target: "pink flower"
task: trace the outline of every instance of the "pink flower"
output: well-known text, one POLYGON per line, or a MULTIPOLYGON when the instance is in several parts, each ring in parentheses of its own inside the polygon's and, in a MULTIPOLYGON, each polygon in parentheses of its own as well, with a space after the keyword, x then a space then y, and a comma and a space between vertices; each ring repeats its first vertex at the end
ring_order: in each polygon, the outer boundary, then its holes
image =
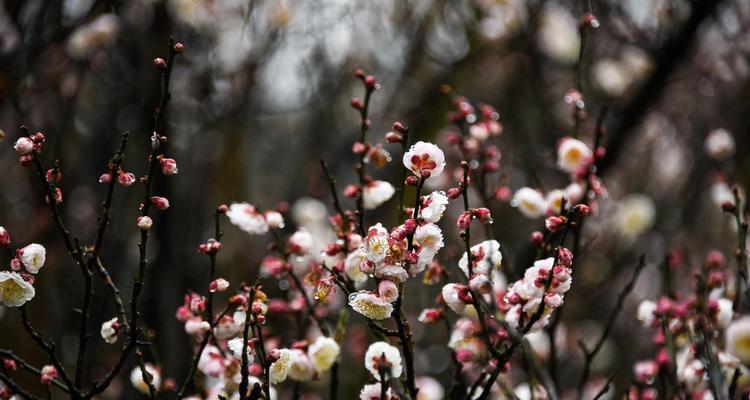
POLYGON ((132 185, 135 181, 136 179, 134 174, 133 173, 125 172, 121 172, 118 176, 118 183, 123 186, 128 187, 132 185))
POLYGON ((34 142, 30 139, 26 137, 20 137, 16 142, 14 146, 15 151, 20 155, 27 155, 31 153, 34 149, 34 142))
POLYGON ((413 145, 403 156, 403 163, 405 167, 413 172, 417 176, 430 177, 440 175, 443 171, 446 164, 443 151, 435 145, 431 143, 419 141, 413 145))
POLYGON ((389 302, 392 303, 396 301, 399 295, 398 287, 393 281, 387 280, 382 280, 378 285, 378 293, 380 297, 389 302))
POLYGON ((168 209, 170 205, 168 199, 164 197, 158 196, 152 196, 150 200, 158 210, 164 210, 168 209))
POLYGON ((58 371, 54 366, 50 365, 45 365, 41 371, 40 379, 41 383, 45 385, 49 385, 52 381, 56 379, 58 375, 58 371))
POLYGON ((162 173, 165 175, 170 175, 177 174, 178 170, 177 165, 175 160, 170 158, 160 158, 159 160, 162 173))

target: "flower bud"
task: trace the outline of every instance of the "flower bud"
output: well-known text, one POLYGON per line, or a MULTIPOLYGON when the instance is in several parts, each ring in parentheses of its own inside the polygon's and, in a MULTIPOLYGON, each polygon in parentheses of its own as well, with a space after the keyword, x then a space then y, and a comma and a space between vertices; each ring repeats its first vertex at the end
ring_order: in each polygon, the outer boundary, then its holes
POLYGON ((216 292, 224 292, 230 285, 230 283, 226 280, 222 278, 218 278, 213 281, 209 284, 209 291, 213 293, 216 292))
POLYGON ((406 133, 410 130, 400 122, 399 121, 395 121, 397 122, 394 122, 393 127, 394 130, 400 133, 406 133))
POLYGON ((101 175, 99 179, 99 183, 106 183, 104 184, 111 182, 112 178, 112 175, 108 173, 105 173, 101 175))
POLYGON ((156 196, 151 196, 151 201, 158 210, 164 210, 168 209, 170 205, 168 199, 164 197, 156 196))
POLYGON ((139 229, 144 230, 149 230, 151 227, 153 222, 151 218, 148 216, 139 216, 136 221, 137 221, 137 225, 139 229))
POLYGON ((393 132, 389 132, 385 134, 385 140, 389 143, 398 143, 402 142, 403 138, 400 134, 393 132))
POLYGON ((411 218, 406 220, 405 220, 403 225, 408 234, 413 234, 416 230, 418 226, 418 224, 416 220, 411 218))
POLYGON ((179 42, 174 45, 173 49, 175 53, 182 53, 184 50, 184 44, 180 42, 179 42))
POLYGON ((473 210, 473 215, 480 220, 481 223, 485 223, 485 224, 493 222, 490 211, 488 208, 477 208, 473 210))
POLYGON ((470 226, 472 218, 472 216, 471 212, 466 211, 459 216, 457 220, 457 227, 460 229, 466 229, 470 226))
POLYGON ((167 65, 164 59, 160 58, 155 58, 153 61, 153 65, 158 68, 163 70, 166 69, 167 65))
POLYGON ((160 158, 159 160, 162 173, 165 175, 170 175, 177 174, 178 170, 177 165, 175 160, 170 158, 160 158))
POLYGON ((556 232, 561 228, 563 227, 565 223, 565 219, 564 217, 552 216, 553 217, 548 217, 545 221, 545 225, 547 229, 551 232, 556 232))
POLYGON ((352 108, 359 110, 362 108, 362 102, 360 98, 356 98, 356 97, 351 99, 350 104, 352 108))
POLYGON ((14 359, 10 358, 4 358, 2 366, 3 370, 8 371, 15 371, 17 367, 16 361, 14 359))
POLYGON ((128 187, 132 185, 135 181, 136 179, 134 173, 122 172, 118 175, 118 183, 123 186, 128 187))
POLYGON ((344 195, 348 198, 354 198, 358 195, 360 190, 358 185, 350 184, 345 187, 344 191, 344 195))
POLYGON ((377 80, 374 76, 370 75, 369 75, 365 77, 364 82, 367 89, 372 90, 378 89, 379 86, 377 80))
POLYGON ((4 227, 0 226, 0 246, 5 247, 9 246, 11 241, 10 235, 9 233, 4 227))
POLYGON ((735 212, 736 208, 735 204, 731 201, 727 200, 727 201, 722 202, 721 207, 722 210, 726 212, 733 213, 735 212))
POLYGON ((447 193, 447 197, 450 199, 456 199, 461 196, 462 193, 460 188, 454 188, 456 187, 448 189, 447 193))
POLYGON ((226 204, 222 204, 217 207, 217 212, 221 214, 226 214, 229 208, 228 207, 226 204))
POLYGON ((419 181, 417 177, 413 175, 411 175, 407 177, 405 181, 405 184, 409 186, 417 186, 419 181))
POLYGON ((57 368, 51 365, 47 365, 42 368, 40 376, 40 380, 43 385, 48 385, 57 378, 58 374, 57 368))
POLYGON ((14 146, 15 151, 20 155, 27 155, 31 153, 34 149, 34 142, 30 139, 26 137, 20 137, 16 142, 14 146))

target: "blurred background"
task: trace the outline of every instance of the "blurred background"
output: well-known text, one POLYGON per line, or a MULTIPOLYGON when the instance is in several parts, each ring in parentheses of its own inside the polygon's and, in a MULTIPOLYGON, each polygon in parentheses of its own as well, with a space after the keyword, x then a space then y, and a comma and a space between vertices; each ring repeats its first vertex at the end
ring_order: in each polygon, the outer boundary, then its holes
MULTIPOLYGON (((172 100, 167 111, 167 156, 177 159, 180 175, 156 181, 155 193, 170 198, 171 209, 157 215, 143 300, 146 325, 155 332, 155 354, 165 376, 182 381, 191 352, 188 337, 173 315, 188 287, 203 291, 207 282, 207 260, 196 252, 197 245, 213 235, 212 214, 218 204, 245 200, 266 209, 288 201, 293 221, 287 226, 319 226, 323 238, 331 199, 318 161, 325 158, 342 187, 355 181, 351 146, 358 136, 358 115, 348 102, 364 90, 353 74, 356 67, 376 76, 382 85, 372 98, 370 141, 380 141, 396 119, 411 127, 412 138, 432 141, 449 150, 444 133, 452 128, 446 115, 456 94, 497 107, 504 132, 496 141, 502 153, 501 169, 492 185, 531 186, 547 191, 567 185, 568 177, 555 166, 555 143, 576 129, 564 94, 577 86, 583 93, 588 117, 579 128, 580 137, 592 145, 596 116, 607 107, 607 154, 603 178, 609 192, 587 224, 575 280, 561 323, 559 344, 560 382, 577 382, 582 357, 575 342, 596 336, 642 252, 650 262, 595 366, 595 378, 615 374, 618 385, 628 384, 632 362, 651 353, 650 334, 636 323, 633 310, 641 298, 657 296, 662 287, 661 263, 669 252, 680 255, 685 268, 700 264, 708 249, 716 248, 730 255, 736 241, 731 221, 718 208, 727 191, 717 180, 717 168, 726 171, 726 181, 746 187, 749 178, 750 76, 750 5, 747 1, 623 0, 558 1, 492 0, 270 1, 148 0, 0 1, 0 130, 0 224, 10 231, 16 244, 38 242, 48 247, 47 267, 36 283, 38 294, 30 306, 30 317, 40 331, 57 342, 63 360, 74 363, 82 282, 48 216, 41 190, 30 169, 20 167, 12 147, 22 124, 47 135, 43 162, 61 161, 64 217, 71 231, 85 242, 92 241, 104 188, 97 181, 125 131, 131 134, 123 166, 138 176, 145 174, 148 140, 159 93, 159 73, 151 61, 166 56, 169 35, 186 45, 173 70, 172 100), (703 154, 707 133, 718 128, 729 130, 737 142, 734 159, 718 167, 703 154), (580 65, 580 17, 588 10, 594 13, 601 27, 589 32, 580 65)), ((135 217, 142 192, 137 188, 117 188, 114 213, 103 257, 120 288, 127 294, 137 261, 135 217)), ((506 274, 513 277, 529 265, 529 233, 543 226, 543 221, 526 219, 505 200, 492 202, 494 236, 503 244, 506 274)), ((451 364, 444 331, 426 328, 415 320, 419 310, 434 303, 439 286, 410 292, 418 372, 449 380, 451 364)), ((235 284, 255 276, 269 238, 250 237, 227 224, 218 273, 235 284)), ((0 309, 0 347, 14 349, 38 366, 47 360, 20 328, 17 311, 0 309)), ((366 379, 357 331, 352 329, 344 353, 341 398, 352 399, 366 379)), ((96 379, 118 351, 94 336, 89 354, 90 379, 96 379)), ((461 248, 452 210, 444 221, 447 250, 441 253, 441 262, 453 270, 461 248)), ((115 313, 103 287, 97 283, 92 328, 115 313)), ((395 161, 372 175, 395 183, 401 178, 400 148, 386 144, 395 161)), ((367 217, 392 227, 394 199, 367 217)), ((108 397, 136 397, 123 374, 108 397)), ((689 287, 689 274, 677 272, 675 286, 689 287)), ((453 167, 461 160, 455 151, 445 150, 453 167)), ((324 382, 303 388, 303 393, 326 387, 324 382)), ((434 186, 447 190, 453 183, 447 178, 434 186)), ((285 290, 267 281, 271 293, 285 290)))

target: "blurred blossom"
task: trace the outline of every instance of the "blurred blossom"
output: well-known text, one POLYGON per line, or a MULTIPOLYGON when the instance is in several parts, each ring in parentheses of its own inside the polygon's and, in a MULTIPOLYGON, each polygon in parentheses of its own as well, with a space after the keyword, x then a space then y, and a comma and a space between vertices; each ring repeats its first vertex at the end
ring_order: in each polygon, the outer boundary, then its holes
POLYGON ((482 36, 488 40, 497 40, 506 38, 526 23, 528 17, 525 2, 521 0, 507 0, 509 1, 491 2, 480 2, 480 6, 483 7, 483 16, 479 22, 479 29, 482 36))
POLYGON ((627 237, 634 237, 639 235, 651 228, 654 223, 656 216, 656 210, 653 200, 649 197, 643 194, 631 194, 621 200, 618 206, 618 210, 616 214, 616 225, 621 234, 627 237))
POLYGON ((113 14, 103 14, 98 17, 88 24, 81 26, 75 30, 68 41, 67 50, 71 57, 75 59, 84 59, 92 55, 95 51, 100 50, 112 45, 116 40, 119 30, 119 21, 117 16, 113 14))
POLYGON ((560 63, 567 64, 573 64, 577 61, 580 45, 580 38, 577 26, 578 22, 570 12, 569 10, 556 3, 549 2, 545 5, 542 12, 539 30, 537 33, 537 43, 541 50, 549 57, 560 63))

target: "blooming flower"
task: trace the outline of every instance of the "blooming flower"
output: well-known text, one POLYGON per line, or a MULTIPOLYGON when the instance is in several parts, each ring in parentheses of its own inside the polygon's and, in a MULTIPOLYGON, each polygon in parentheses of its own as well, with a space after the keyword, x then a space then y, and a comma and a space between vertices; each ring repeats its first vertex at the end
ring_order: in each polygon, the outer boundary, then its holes
POLYGON ((204 349, 200 356, 197 367, 202 373, 213 378, 217 378, 224 374, 228 362, 219 349, 212 345, 207 345, 204 349))
POLYGON ((109 344, 113 344, 117 341, 119 332, 119 327, 118 318, 116 317, 103 323, 100 330, 100 333, 105 342, 109 344))
POLYGON ((20 250, 21 254, 20 258, 24 266, 29 273, 34 274, 38 273, 44 264, 46 259, 46 249, 41 245, 33 243, 28 245, 20 250))
POLYGON ((566 137, 560 141, 557 151, 558 165, 564 171, 571 173, 578 171, 585 166, 591 161, 593 154, 592 150, 583 142, 577 139, 569 137, 566 137))
POLYGON ((244 203, 235 203, 231 204, 226 214, 230 222, 244 231, 250 234, 265 234, 269 229, 265 216, 252 205, 242 202, 244 203))
POLYGON ((440 191, 436 191, 422 198, 422 207, 420 211, 419 217, 426 222, 431 223, 437 223, 442 217, 448 203, 448 198, 444 192, 440 191))
POLYGON ((415 175, 420 176, 424 173, 429 177, 436 176, 442 173, 446 164, 443 151, 435 145, 427 142, 419 141, 413 145, 403 156, 403 163, 406 168, 412 171, 415 175))
POLYGON ((361 271, 360 267, 361 263, 365 260, 364 252, 362 248, 358 248, 358 249, 348 254, 344 262, 344 271, 349 279, 350 279, 356 284, 360 284, 366 282, 369 277, 361 271))
POLYGON ((35 289, 31 284, 24 280, 22 276, 15 272, 0 271, 0 303, 1 303, 9 307, 19 307, 32 299, 35 295, 35 289))
POLYGON ((363 192, 363 207, 366 209, 374 209, 389 200, 395 192, 395 188, 388 181, 374 180, 365 184, 363 192))
MULTIPOLYGON (((488 275, 492 271, 501 267, 502 261, 502 254, 500 250, 500 244, 495 240, 487 240, 471 247, 472 259, 472 272, 475 274, 481 274, 488 275)), ((468 257, 465 251, 458 264, 459 268, 463 271, 466 276, 469 277, 468 262, 468 257)))
POLYGON ((278 352, 278 357, 276 361, 271 364, 269 371, 269 379, 271 384, 277 384, 284 381, 287 377, 292 361, 292 355, 290 349, 279 349, 278 352))
POLYGON ((523 187, 516 191, 511 202, 511 206, 518 208, 523 215, 529 218, 536 218, 542 216, 547 209, 547 203, 542 194, 538 191, 527 187, 523 187))
POLYGON ((15 151, 20 155, 26 155, 30 154, 33 150, 34 144, 32 140, 26 137, 21 137, 15 142, 14 147, 15 151))
POLYGON ((238 333, 241 329, 241 326, 235 322, 231 316, 223 316, 216 325, 214 329, 214 334, 217 339, 226 339, 231 337, 238 333))
POLYGON ((750 317, 745 316, 732 322, 727 328, 725 332, 726 350, 731 354, 738 358, 744 365, 750 364, 750 317))
POLYGON ((466 307, 466 303, 461 297, 461 291, 465 289, 465 286, 453 283, 449 283, 444 285, 441 291, 441 294, 445 302, 452 310, 458 314, 462 313, 466 307))
POLYGON ((349 294, 349 305, 357 312, 370 319, 379 320, 390 318, 393 311, 393 305, 384 299, 371 292, 363 291, 362 291, 349 294))
POLYGON ((254 357, 251 345, 243 346, 244 338, 234 338, 228 341, 227 345, 233 356, 235 358, 238 360, 242 360, 242 351, 243 347, 245 347, 247 355, 248 364, 250 364, 254 361, 254 357))
POLYGON ((381 357, 384 356, 385 360, 385 365, 390 368, 387 372, 387 378, 400 378, 402 371, 402 362, 399 349, 383 341, 379 341, 370 345, 365 355, 365 368, 374 376, 376 380, 380 380, 379 366, 381 365, 381 357))
POLYGON ((359 399, 362 400, 397 400, 398 397, 394 395, 390 387, 387 389, 386 393, 385 398, 381 398, 382 384, 378 382, 377 383, 369 384, 365 385, 360 392, 359 399))
MULTIPOLYGON (((139 391, 144 394, 149 394, 149 387, 144 378, 142 371, 140 366, 136 366, 131 372, 130 377, 131 384, 139 391)), ((161 385, 161 375, 159 371, 150 363, 146 363, 145 368, 146 372, 150 375, 151 381, 154 387, 158 390, 161 385)))
POLYGON ((306 255, 311 253, 315 245, 314 239, 311 233, 305 228, 301 228, 295 232, 290 236, 288 240, 289 244, 289 251, 295 254, 300 255, 306 255))
POLYGON ((656 319, 654 313, 656 311, 657 307, 656 303, 652 301, 648 300, 643 300, 639 305, 637 311, 637 319, 641 322, 644 327, 650 327, 656 319))
POLYGON ((632 194, 623 199, 616 215, 616 224, 622 234, 627 237, 634 237, 639 235, 649 229, 654 223, 656 216, 656 210, 653 202, 651 198, 645 195, 639 194, 632 194))
POLYGON ((399 293, 397 285, 393 281, 387 280, 382 280, 378 285, 378 293, 380 297, 387 301, 391 303, 395 302, 398 298, 399 293))
POLYGON ((362 247, 367 260, 376 263, 383 261, 388 254, 389 247, 387 230, 379 223, 369 228, 367 235, 363 240, 362 247))
POLYGON ((433 258, 440 249, 444 246, 443 239, 443 235, 441 229, 433 223, 428 223, 417 227, 414 236, 414 240, 420 246, 419 255, 420 261, 422 261, 426 264, 432 261, 433 258))
POLYGON ((329 370, 338 358, 340 351, 340 346, 334 339, 320 335, 308 348, 307 356, 311 359, 314 369, 320 373, 329 370))
POLYGON ((298 349, 291 349, 290 351, 291 359, 288 374, 289 378, 296 381, 308 381, 312 379, 316 372, 310 359, 306 353, 298 349))

